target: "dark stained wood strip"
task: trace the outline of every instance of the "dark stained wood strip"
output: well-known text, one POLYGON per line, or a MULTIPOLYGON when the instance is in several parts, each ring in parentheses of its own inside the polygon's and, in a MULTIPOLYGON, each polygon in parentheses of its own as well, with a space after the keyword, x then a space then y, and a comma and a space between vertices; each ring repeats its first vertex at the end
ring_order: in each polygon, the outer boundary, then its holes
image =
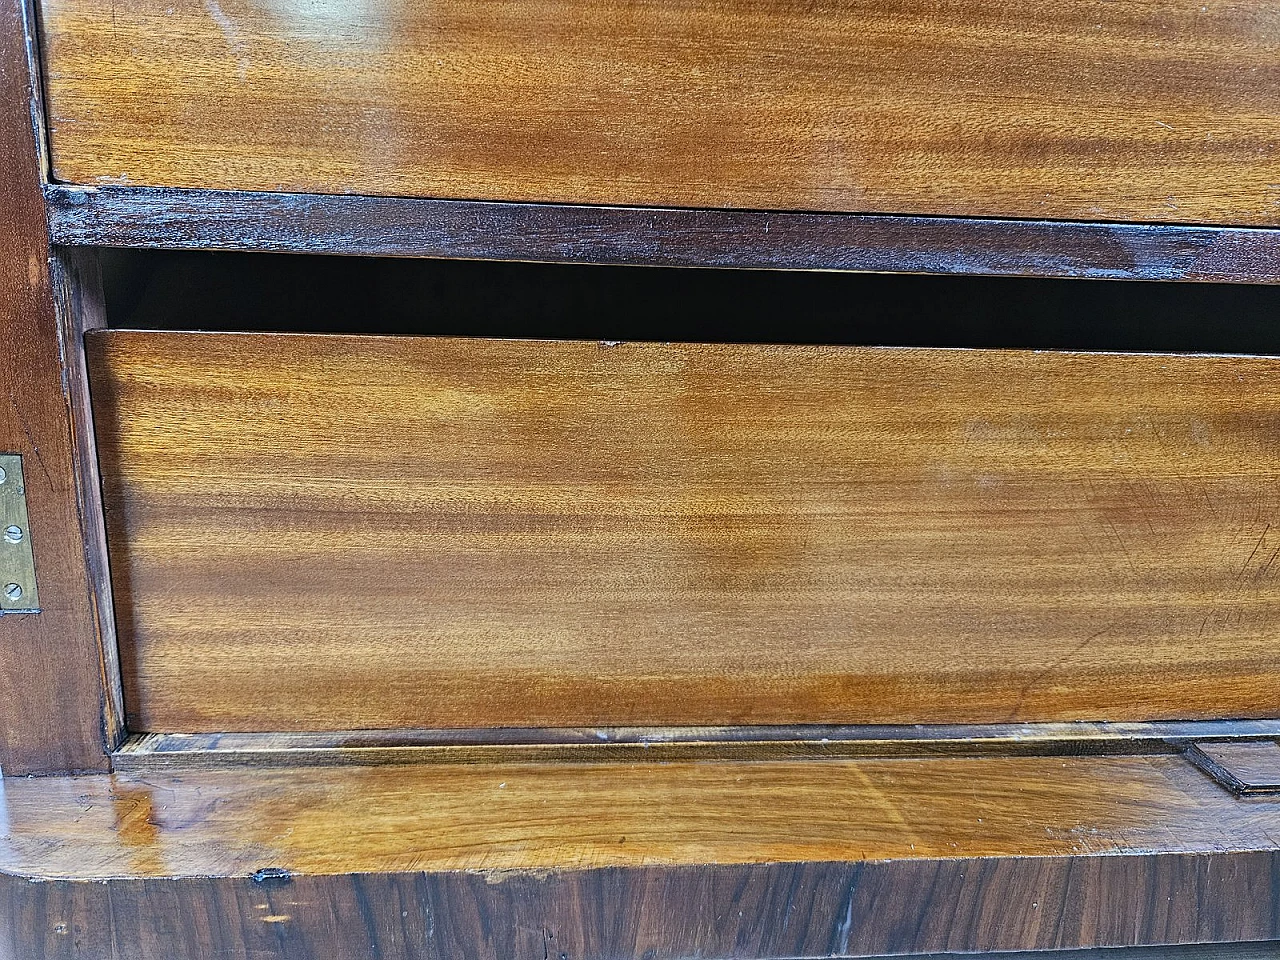
MULTIPOLYGON (((1162 947, 1117 948, 1038 952, 1033 954, 981 953, 968 955, 965 960, 1255 960, 1274 960, 1277 945, 1265 942, 1245 942, 1230 944, 1202 944, 1162 947)), ((955 960, 955 955, 920 955, 919 960, 955 960)))
POLYGON ((51 232, 55 244, 531 260, 554 262, 839 270, 1280 283, 1280 230, 1177 226, 715 210, 660 209, 115 187, 88 189, 55 184, 46 187, 51 232))
POLYGON ((105 943, 129 944, 131 960, 184 960, 213 953, 234 958, 534 958, 795 958, 1263 941, 1280 938, 1280 855, 1271 839, 1280 828, 1280 803, 1233 797, 1177 756, 1049 758, 953 758, 746 763, 530 764, 186 771, 180 776, 50 778, 6 781, 5 821, 0 830, 0 950, 25 960, 66 955, 73 942, 84 956, 112 956, 105 943))
POLYGON ((0 405, 0 450, 23 455, 33 549, 43 612, 36 615, 9 615, 0 624, 0 765, 7 775, 107 768, 106 750, 116 742, 106 728, 108 672, 100 644, 85 555, 86 524, 78 509, 76 473, 78 432, 64 383, 63 353, 51 287, 40 161, 37 151, 27 43, 28 12, 22 0, 0 0, 0 205, 0 383, 6 398, 0 405))
POLYGON ((791 864, 689 868, 609 868, 568 874, 381 873, 285 878, 200 878, 35 883, 0 875, 0 947, 25 960, 62 960, 73 943, 81 956, 108 957, 113 943, 129 944, 128 960, 207 960, 214 942, 219 960, 343 960, 371 955, 382 960, 680 960, 693 955, 709 960, 795 960, 916 955, 945 949, 949 958, 973 950, 1020 951, 999 960, 1274 960, 1278 930, 1269 915, 1276 896, 1280 856, 1272 852, 1228 855, 1132 856, 1004 861, 960 859, 923 863, 791 864), (1077 946, 1167 943, 1198 943, 1188 950, 1141 949, 1078 953, 1077 946), (1046 946, 1070 950, 1064 953, 1026 953, 1046 946))
POLYGON ((112 755, 113 769, 119 773, 199 767, 303 765, 353 765, 522 760, 597 761, 605 758, 643 760, 696 758, 731 759, 992 755, 1063 756, 1180 753, 1188 741, 1212 739, 1220 743, 1249 742, 1280 737, 1280 720, 1194 721, 1154 723, 1043 723, 996 725, 891 725, 848 727, 793 726, 789 727, 532 729, 379 730, 313 733, 134 734, 112 755))
POLYGON ((1280 745, 1273 740, 1245 742, 1196 742, 1187 745, 1185 755, 1194 764, 1229 789, 1241 795, 1280 794, 1280 745))

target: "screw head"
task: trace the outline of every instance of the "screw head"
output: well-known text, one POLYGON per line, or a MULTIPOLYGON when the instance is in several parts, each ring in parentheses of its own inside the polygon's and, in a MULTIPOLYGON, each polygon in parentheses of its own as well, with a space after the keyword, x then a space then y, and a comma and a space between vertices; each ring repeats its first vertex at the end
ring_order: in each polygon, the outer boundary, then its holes
POLYGON ((3 484, 7 478, 7 473, 3 467, 0 467, 0 484, 3 484))
POLYGON ((16 544, 22 542, 24 535, 22 528, 16 525, 11 525, 5 528, 3 536, 7 542, 16 544))
POLYGON ((9 583, 4 588, 4 594, 7 599, 11 601, 15 601, 20 600, 23 595, 23 591, 21 586, 15 583, 9 583))

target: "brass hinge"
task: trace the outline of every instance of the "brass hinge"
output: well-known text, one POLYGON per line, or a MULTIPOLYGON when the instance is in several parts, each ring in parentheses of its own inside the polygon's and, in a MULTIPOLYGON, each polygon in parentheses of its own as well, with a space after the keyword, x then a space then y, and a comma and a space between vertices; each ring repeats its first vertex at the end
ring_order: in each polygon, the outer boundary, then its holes
POLYGON ((40 612, 21 456, 12 454, 0 454, 0 615, 14 613, 34 614, 40 612))

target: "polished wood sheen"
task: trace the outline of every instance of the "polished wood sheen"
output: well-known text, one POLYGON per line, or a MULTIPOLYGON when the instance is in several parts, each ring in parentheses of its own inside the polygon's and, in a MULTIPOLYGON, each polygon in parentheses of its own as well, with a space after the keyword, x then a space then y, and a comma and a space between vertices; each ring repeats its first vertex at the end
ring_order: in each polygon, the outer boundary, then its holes
POLYGON ((40 7, 55 179, 83 183, 579 203, 911 213, 1026 218, 1280 225, 1280 25, 1270 5, 1222 0, 1029 0, 824 0, 811 4, 772 0, 719 4, 673 0, 462 0, 446 3, 261 5, 242 0, 44 0, 40 7))
POLYGON ((337 872, 576 870, 610 866, 917 860, 1019 856, 1056 857, 1143 853, 1241 852, 1271 846, 1267 831, 1280 831, 1280 797, 1240 801, 1179 756, 1122 757, 948 757, 749 762, 505 763, 250 770, 223 768, 144 777, 109 776, 4 781, 7 827, 0 851, 4 871, 46 879, 98 880, 163 876, 175 862, 191 875, 248 876, 262 869, 309 876, 337 872))
POLYGON ((1274 905, 1280 895, 1280 799, 1237 799, 1178 757, 956 758, 755 763, 505 764, 184 772, 179 776, 6 780, 0 803, 0 955, 156 958, 504 958, 799 958, 1268 940, 1280 937, 1274 905), (24 948, 4 954, 9 936, 24 948))
POLYGON ((508 341, 105 331, 87 337, 130 730, 163 732, 694 724, 891 723, 1275 717, 1278 703, 1274 635, 1280 616, 1280 492, 1274 448, 1280 404, 1280 361, 1270 358, 508 341))
POLYGON ((83 396, 84 380, 80 369, 63 366, 65 339, 75 321, 60 269, 51 281, 50 254, 40 181, 41 164, 26 42, 26 10, 21 0, 0 0, 0 392, 0 452, 22 454, 30 531, 43 612, 33 615, 5 615, 0 623, 0 767, 6 775, 104 769, 118 733, 111 692, 115 671, 113 653, 99 645, 99 613, 86 562, 86 538, 93 539, 97 488, 84 486, 78 467, 88 439, 87 407, 71 401, 83 396))

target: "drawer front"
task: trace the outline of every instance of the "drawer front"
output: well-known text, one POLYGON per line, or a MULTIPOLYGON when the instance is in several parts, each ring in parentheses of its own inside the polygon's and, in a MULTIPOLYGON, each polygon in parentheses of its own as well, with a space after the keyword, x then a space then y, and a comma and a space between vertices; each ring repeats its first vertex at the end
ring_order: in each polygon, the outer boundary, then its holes
POLYGON ((54 175, 65 182, 567 202, 1201 223, 1280 224, 1280 20, 1272 4, 1213 0, 956 0, 859 0, 700 2, 681 0, 454 0, 448 3, 253 3, 248 0, 45 0, 40 4, 54 175))
POLYGON ((130 729, 174 732, 434 727, 931 722, 1275 716, 1280 568, 1280 361, 1262 358, 838 348, 632 344, 253 334, 183 334, 104 331, 87 337, 130 729))

